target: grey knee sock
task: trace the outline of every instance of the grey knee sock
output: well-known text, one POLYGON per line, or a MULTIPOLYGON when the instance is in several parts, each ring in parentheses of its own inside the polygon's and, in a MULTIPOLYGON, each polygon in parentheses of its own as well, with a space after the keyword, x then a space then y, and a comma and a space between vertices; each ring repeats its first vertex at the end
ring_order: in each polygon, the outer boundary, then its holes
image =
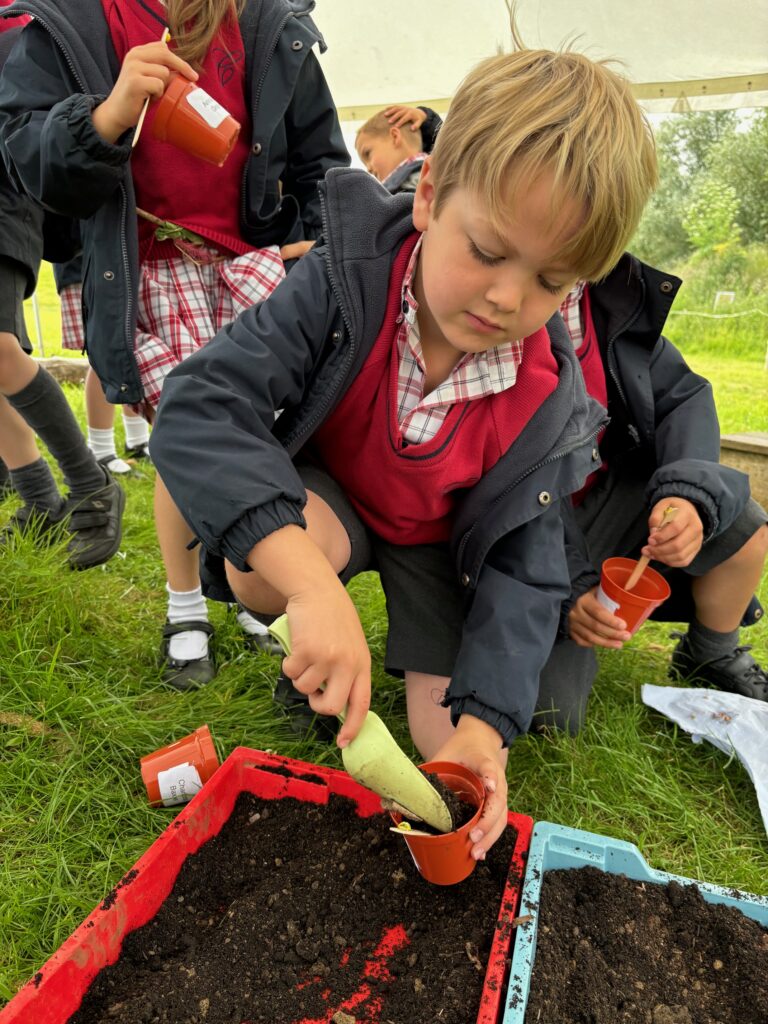
POLYGON ((703 662, 714 660, 733 652, 738 643, 739 637, 739 629, 727 632, 717 632, 703 625, 694 618, 689 627, 688 637, 692 654, 703 662))
POLYGON ((1 458, 0 461, 0 491, 1 493, 5 485, 9 482, 10 478, 10 472, 7 466, 1 458))
POLYGON ((57 514, 61 511, 64 501, 59 492, 48 464, 41 456, 37 461, 30 464, 11 471, 11 481, 25 505, 31 506, 41 511, 48 511, 57 514))
POLYGON ((89 448, 59 383, 41 366, 30 384, 16 394, 7 396, 8 400, 41 439, 51 453, 61 470, 72 497, 83 498, 104 486, 105 475, 89 448))

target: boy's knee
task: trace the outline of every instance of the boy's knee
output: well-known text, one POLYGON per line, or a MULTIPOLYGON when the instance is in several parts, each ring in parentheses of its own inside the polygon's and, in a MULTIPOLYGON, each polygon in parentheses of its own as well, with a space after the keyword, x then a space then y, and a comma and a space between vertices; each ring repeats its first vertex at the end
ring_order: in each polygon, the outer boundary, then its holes
POLYGON ((739 564, 745 567, 754 565, 762 567, 768 555, 768 524, 762 524, 732 557, 729 561, 739 564))
POLYGON ((579 732, 584 722, 588 700, 598 669, 597 657, 593 648, 581 648, 568 638, 556 643, 540 676, 540 685, 536 711, 530 730, 536 732, 543 727, 559 729, 573 735, 579 732))
POLYGON ((6 382, 11 382, 20 362, 26 358, 15 335, 9 332, 0 332, 0 390, 5 390, 6 382))

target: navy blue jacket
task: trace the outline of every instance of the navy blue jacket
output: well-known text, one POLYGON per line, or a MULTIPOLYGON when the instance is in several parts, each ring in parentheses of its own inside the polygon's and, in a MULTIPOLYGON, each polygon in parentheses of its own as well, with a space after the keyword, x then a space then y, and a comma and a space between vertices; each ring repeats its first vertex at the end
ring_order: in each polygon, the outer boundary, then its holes
MULTIPOLYGON (((84 257, 83 297, 89 358, 103 384, 108 401, 135 403, 143 397, 133 352, 138 288, 138 245, 134 190, 129 163, 133 130, 112 145, 102 140, 93 127, 92 110, 110 93, 120 69, 100 0, 20 0, 1 15, 33 14, 35 21, 27 26, 6 65, 0 85, 0 138, 9 170, 18 186, 49 210, 80 220, 84 257)), ((332 100, 311 46, 324 43, 309 15, 315 0, 250 0, 241 16, 252 127, 251 154, 244 171, 240 216, 242 237, 256 247, 316 238, 321 227, 316 185, 328 168, 350 163, 332 100)))
MULTIPOLYGON (((287 524, 305 525, 303 510, 307 496, 291 460, 338 403, 366 360, 381 329, 393 259, 412 230, 412 195, 389 195, 372 177, 353 170, 331 170, 320 192, 323 203, 323 242, 305 256, 265 302, 247 311, 167 377, 151 442, 153 460, 181 512, 207 549, 245 571, 247 555, 262 538, 287 524)), ((490 723, 508 743, 529 726, 538 693, 538 678, 556 636, 560 606, 571 589, 558 504, 580 485, 599 457, 593 441, 605 418, 603 409, 587 396, 577 358, 559 315, 548 325, 559 372, 559 384, 499 462, 462 499, 455 518, 452 540, 457 580, 470 597, 460 650, 447 696, 454 721, 465 711, 490 723)))
MULTIPOLYGON (((649 509, 664 497, 679 496, 695 504, 703 520, 706 541, 731 526, 749 499, 749 479, 744 473, 719 464, 720 430, 711 384, 690 369, 679 350, 662 335, 665 321, 682 281, 649 266, 627 253, 603 282, 590 286, 591 309, 606 376, 610 422, 601 444, 601 453, 608 463, 620 461, 636 478, 647 481, 645 496, 649 509)), ((573 543, 572 556, 573 595, 566 607, 598 581, 598 568, 585 559, 583 547, 568 525, 568 538, 573 543)))

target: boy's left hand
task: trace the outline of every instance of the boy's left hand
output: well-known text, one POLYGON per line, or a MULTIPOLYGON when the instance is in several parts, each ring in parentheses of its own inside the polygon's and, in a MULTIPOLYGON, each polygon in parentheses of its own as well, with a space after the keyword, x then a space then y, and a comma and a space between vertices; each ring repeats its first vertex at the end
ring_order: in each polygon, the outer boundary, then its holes
POLYGON ((702 547, 704 532, 703 523, 695 506, 691 502, 678 497, 671 496, 661 499, 652 509, 649 519, 650 536, 648 542, 642 549, 641 554, 671 567, 685 567, 694 559, 702 547), (676 506, 679 510, 674 520, 659 529, 664 511, 669 505, 676 506))
POLYGON ((505 773, 506 750, 502 748, 501 736, 494 728, 481 720, 470 715, 462 715, 453 736, 431 759, 435 761, 446 760, 461 764, 475 773, 482 779, 487 794, 483 814, 469 836, 473 843, 471 854, 475 860, 484 860, 487 852, 500 836, 507 824, 507 785, 505 773))

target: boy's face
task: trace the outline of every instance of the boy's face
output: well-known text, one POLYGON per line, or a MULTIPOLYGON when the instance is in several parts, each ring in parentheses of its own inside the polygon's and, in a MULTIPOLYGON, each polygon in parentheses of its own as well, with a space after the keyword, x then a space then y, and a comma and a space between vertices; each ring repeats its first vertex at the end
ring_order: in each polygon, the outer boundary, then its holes
POLYGON ((358 134, 355 143, 357 152, 367 171, 380 181, 384 181, 389 175, 411 152, 406 145, 402 133, 399 128, 392 128, 387 135, 376 135, 364 133, 358 134))
POLYGON ((566 200, 556 223, 549 223, 552 192, 552 176, 546 173, 518 194, 504 225, 493 224, 483 199, 461 187, 454 190, 443 203, 438 218, 434 216, 434 190, 430 160, 425 161, 416 194, 413 217, 415 227, 424 233, 413 293, 419 304, 418 319, 425 360, 431 350, 442 363, 454 349, 457 363, 463 353, 480 352, 509 341, 529 336, 542 327, 558 308, 578 279, 578 274, 557 259, 556 254, 578 228, 585 213, 576 201, 566 200))

